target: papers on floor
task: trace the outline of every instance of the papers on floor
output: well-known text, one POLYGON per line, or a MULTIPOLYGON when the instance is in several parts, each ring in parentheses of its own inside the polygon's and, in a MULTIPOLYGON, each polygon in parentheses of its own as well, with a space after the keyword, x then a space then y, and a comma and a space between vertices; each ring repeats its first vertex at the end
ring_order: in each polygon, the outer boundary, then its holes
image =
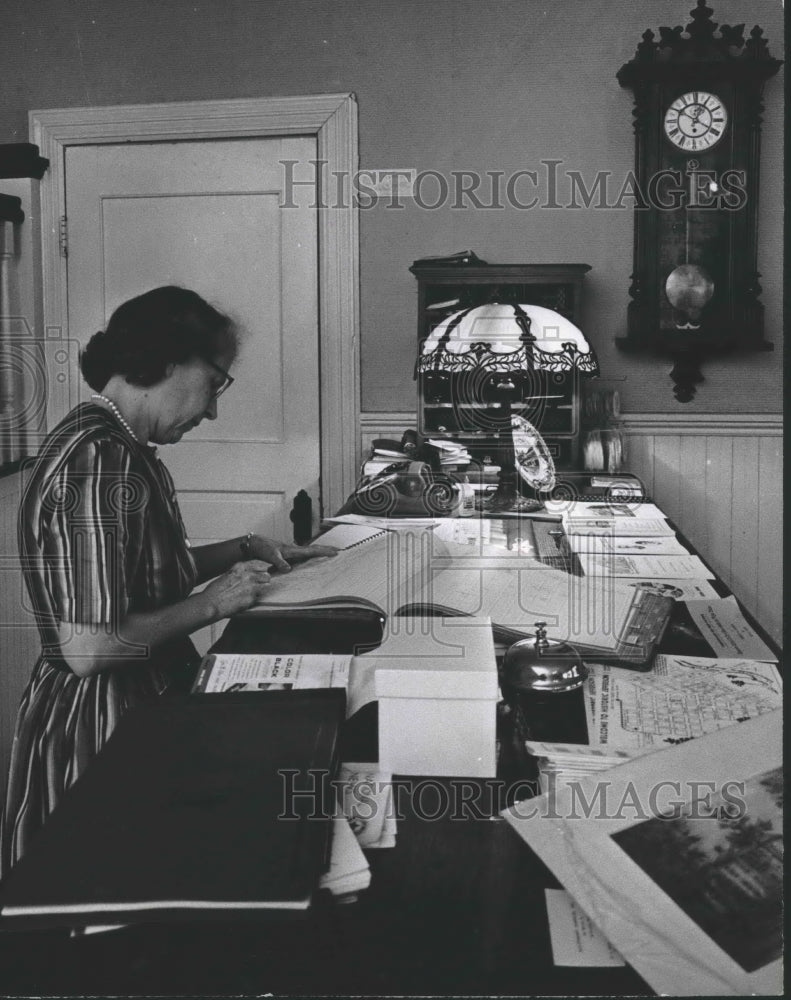
POLYGON ((589 676, 586 682, 586 708, 589 736, 593 742, 626 751, 638 751, 646 747, 659 748, 690 740, 774 710, 782 705, 782 685, 779 673, 772 664, 746 659, 719 659, 658 654, 651 672, 639 673, 589 662, 589 676))
POLYGON ((710 646, 715 655, 721 657, 743 657, 770 662, 777 662, 777 657, 744 618, 735 597, 731 596, 725 598, 685 602, 691 618, 710 646))
POLYGON ((545 896, 554 964, 560 966, 610 967, 623 966, 624 961, 575 901, 565 890, 545 889, 545 896))
POLYGON ((208 654, 202 662, 193 689, 193 693, 215 693, 225 691, 258 691, 327 688, 347 688, 352 656, 332 654, 233 654, 208 654))

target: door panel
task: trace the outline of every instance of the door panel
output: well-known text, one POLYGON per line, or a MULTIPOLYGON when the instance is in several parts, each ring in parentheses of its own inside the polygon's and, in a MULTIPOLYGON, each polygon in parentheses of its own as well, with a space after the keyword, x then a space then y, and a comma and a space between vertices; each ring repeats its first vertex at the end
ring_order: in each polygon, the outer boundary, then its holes
POLYGON ((196 544, 253 529, 284 539, 291 538, 290 505, 299 489, 307 490, 319 511, 319 397, 316 210, 314 193, 307 186, 288 193, 298 207, 280 209, 284 159, 307 161, 315 157, 315 140, 302 138, 68 146, 66 153, 66 197, 69 238, 68 275, 69 336, 84 344, 121 301, 154 286, 173 283, 191 287, 238 321, 241 333, 240 353, 232 372, 237 382, 220 400, 218 420, 206 421, 175 446, 161 447, 160 452, 176 481, 187 528, 196 544))

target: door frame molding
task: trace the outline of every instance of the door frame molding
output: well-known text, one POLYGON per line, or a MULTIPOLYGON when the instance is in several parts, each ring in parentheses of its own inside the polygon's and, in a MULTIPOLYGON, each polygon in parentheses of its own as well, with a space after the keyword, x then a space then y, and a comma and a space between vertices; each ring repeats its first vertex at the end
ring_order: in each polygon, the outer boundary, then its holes
MULTIPOLYGON (((41 182, 42 280, 44 338, 47 358, 58 358, 57 346, 68 341, 66 262, 60 247, 61 219, 65 217, 65 150, 72 145, 200 139, 305 135, 317 138, 318 209, 319 341, 321 390, 320 413, 322 515, 337 510, 354 487, 358 475, 360 392, 359 349, 359 255, 358 210, 351 198, 333 196, 344 178, 352 179, 358 167, 357 101, 352 93, 284 97, 36 110, 29 112, 30 137, 50 164, 41 182)), ((68 386, 58 382, 56 371, 51 371, 50 393, 68 393, 68 386)))

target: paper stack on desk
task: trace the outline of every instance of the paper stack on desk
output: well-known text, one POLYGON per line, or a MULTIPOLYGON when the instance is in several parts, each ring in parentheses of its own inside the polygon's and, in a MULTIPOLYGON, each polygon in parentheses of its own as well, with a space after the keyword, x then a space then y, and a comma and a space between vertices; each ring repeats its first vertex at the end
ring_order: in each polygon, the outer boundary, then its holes
POLYGON ((630 760, 635 756, 658 749, 654 747, 644 747, 628 750, 605 744, 572 744, 526 741, 525 746, 528 752, 537 758, 540 790, 544 794, 548 793, 552 787, 577 782, 596 772, 604 771, 630 760))

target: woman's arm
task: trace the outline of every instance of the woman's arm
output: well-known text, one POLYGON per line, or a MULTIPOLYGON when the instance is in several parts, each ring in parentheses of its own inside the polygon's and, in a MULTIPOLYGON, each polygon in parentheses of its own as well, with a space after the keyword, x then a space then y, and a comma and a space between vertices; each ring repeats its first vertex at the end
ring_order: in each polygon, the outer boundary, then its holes
POLYGON ((201 591, 173 604, 148 612, 128 614, 114 631, 108 632, 105 627, 62 622, 58 629, 62 655, 76 676, 86 677, 103 670, 136 663, 130 655, 135 647, 146 650, 172 639, 185 636, 200 628, 247 609, 262 598, 270 581, 266 564, 256 559, 235 565, 201 591))
POLYGON ((198 584, 211 579, 228 570, 232 565, 240 560, 253 559, 265 562, 278 572, 286 572, 291 569, 291 564, 314 558, 336 554, 337 550, 333 547, 317 545, 299 546, 278 542, 259 535, 251 534, 216 543, 194 547, 191 551, 196 563, 198 574, 198 584))

